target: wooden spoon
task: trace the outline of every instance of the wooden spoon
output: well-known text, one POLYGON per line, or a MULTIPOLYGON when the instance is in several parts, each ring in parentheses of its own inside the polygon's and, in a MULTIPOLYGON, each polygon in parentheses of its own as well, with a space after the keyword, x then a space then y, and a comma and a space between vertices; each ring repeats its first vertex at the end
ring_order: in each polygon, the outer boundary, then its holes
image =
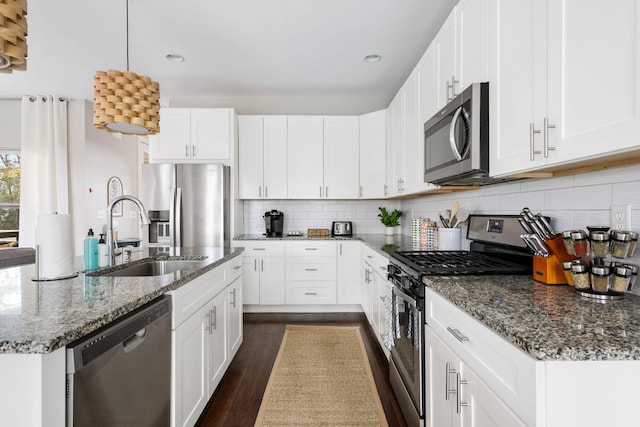
POLYGON ((469 216, 469 212, 464 207, 460 207, 458 210, 455 223, 452 226, 452 228, 456 228, 457 226, 462 224, 467 221, 467 220, 469 216))
POLYGON ((459 202, 455 201, 452 206, 451 210, 451 214, 449 222, 453 229, 453 225, 455 222, 456 215, 460 207, 459 202))

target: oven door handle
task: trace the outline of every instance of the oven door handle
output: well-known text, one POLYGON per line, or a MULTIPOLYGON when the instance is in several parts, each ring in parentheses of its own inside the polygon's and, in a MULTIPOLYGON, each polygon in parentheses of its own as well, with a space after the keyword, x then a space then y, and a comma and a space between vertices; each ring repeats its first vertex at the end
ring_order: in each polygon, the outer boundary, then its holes
POLYGON ((393 289, 393 293, 398 296, 405 301, 410 303, 411 304, 415 307, 417 307, 417 303, 416 299, 410 296, 399 289, 400 288, 395 287, 393 289))

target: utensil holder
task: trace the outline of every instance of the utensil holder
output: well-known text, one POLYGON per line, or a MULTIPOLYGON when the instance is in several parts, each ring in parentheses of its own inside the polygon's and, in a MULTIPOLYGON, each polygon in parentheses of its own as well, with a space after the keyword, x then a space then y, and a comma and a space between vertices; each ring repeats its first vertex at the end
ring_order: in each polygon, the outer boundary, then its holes
POLYGON ((443 251, 452 251, 461 250, 461 228, 438 228, 438 250, 443 251))

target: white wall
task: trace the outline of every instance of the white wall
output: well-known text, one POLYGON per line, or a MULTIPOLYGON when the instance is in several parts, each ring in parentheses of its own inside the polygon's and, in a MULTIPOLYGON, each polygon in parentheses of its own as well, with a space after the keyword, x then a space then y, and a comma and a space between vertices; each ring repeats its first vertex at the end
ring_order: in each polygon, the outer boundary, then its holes
POLYGON ((21 142, 21 101, 18 99, 0 99, 0 122, 1 126, 0 139, 0 149, 19 149, 21 142))

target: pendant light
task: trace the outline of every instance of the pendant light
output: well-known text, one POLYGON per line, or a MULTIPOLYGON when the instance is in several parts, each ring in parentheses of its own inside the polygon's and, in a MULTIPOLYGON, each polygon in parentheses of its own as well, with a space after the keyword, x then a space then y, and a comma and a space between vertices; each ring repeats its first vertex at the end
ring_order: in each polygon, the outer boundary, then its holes
POLYGON ((159 132, 159 84, 147 76, 141 76, 129 70, 129 0, 126 0, 126 39, 127 43, 126 54, 126 71, 110 70, 106 71, 97 71, 94 77, 93 85, 94 89, 94 125, 99 129, 131 135, 151 135, 159 132))
POLYGON ((12 73, 13 70, 26 70, 27 44, 26 45, 27 27, 26 17, 27 11, 27 5, 26 0, 0 0, 0 73, 12 73))

